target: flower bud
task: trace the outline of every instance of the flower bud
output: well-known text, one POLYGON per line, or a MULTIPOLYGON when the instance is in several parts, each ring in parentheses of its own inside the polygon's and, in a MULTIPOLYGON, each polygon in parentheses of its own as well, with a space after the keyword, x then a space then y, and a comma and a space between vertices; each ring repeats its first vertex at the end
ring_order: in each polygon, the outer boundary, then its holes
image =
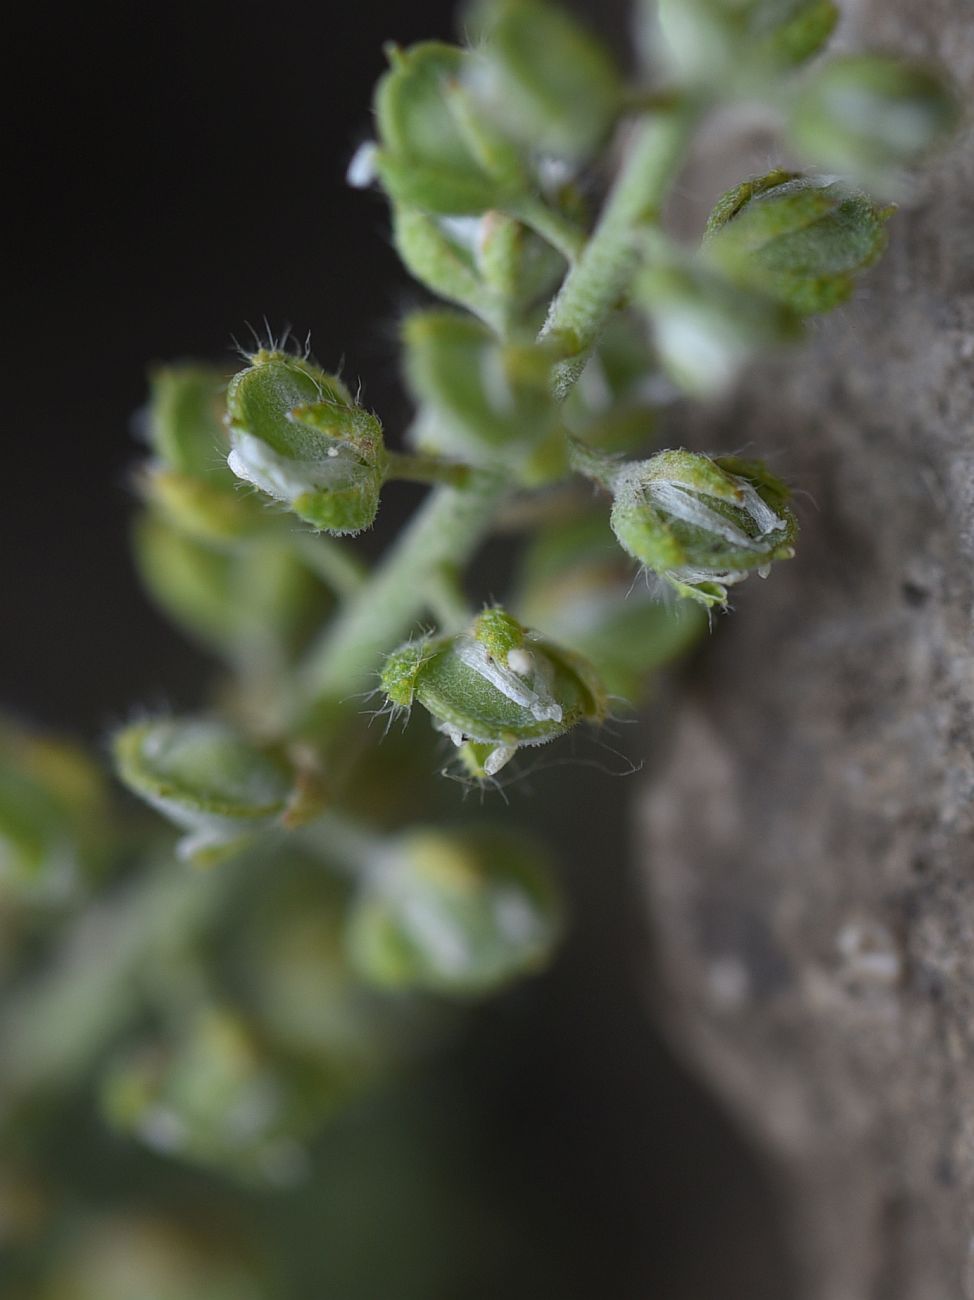
POLYGON ((0 718, 0 896, 12 894, 26 901, 53 903, 70 899, 86 876, 96 874, 108 845, 107 794, 100 772, 83 751, 64 740, 33 733, 0 718))
POLYGON ((688 650, 705 631, 708 618, 696 602, 660 602, 643 583, 632 584, 631 568, 619 548, 601 511, 551 526, 540 532, 523 556, 514 604, 521 619, 591 660, 610 694, 636 701, 644 692, 648 676, 688 650))
POLYGON ((344 1081, 338 1073, 333 1080, 320 1072, 306 1075, 276 1056, 237 1015, 221 1009, 206 1008, 172 1040, 146 1044, 124 1054, 109 1068, 100 1090, 103 1109, 110 1123, 162 1154, 218 1169, 245 1182, 287 1185, 305 1173, 307 1156, 301 1143, 345 1097, 344 1081))
POLYGON ((487 0, 472 7, 473 32, 483 40, 483 59, 471 64, 471 86, 477 99, 512 138, 536 153, 581 160, 590 156, 605 138, 619 110, 622 98, 621 79, 609 53, 563 9, 542 0, 487 0))
POLYGON ((476 55, 440 42, 424 42, 406 50, 390 47, 391 68, 378 83, 374 103, 380 146, 373 159, 384 188, 394 200, 436 214, 476 214, 504 205, 505 200, 524 190, 525 182, 517 154, 471 104, 463 83, 469 79, 476 55))
POLYGON ((434 829, 415 829, 390 844, 386 855, 377 863, 351 913, 347 932, 350 957, 365 977, 383 987, 464 996, 481 996, 512 980, 539 969, 547 962, 561 930, 561 907, 545 865, 533 844, 513 831, 490 828, 449 833, 434 829))
POLYGON ((542 744, 563 734, 583 720, 599 722, 605 717, 605 692, 593 668, 581 657, 530 632, 502 609, 489 608, 476 618, 466 634, 409 643, 388 656, 381 677, 382 688, 393 708, 409 708, 416 700, 428 710, 435 725, 461 747, 472 741, 485 748, 482 775, 494 776, 521 747, 542 744))
POLYGON ((819 52, 831 35, 839 14, 833 0, 659 0, 660 20, 666 44, 677 71, 688 80, 706 83, 721 90, 753 92, 755 77, 802 64, 819 52))
POLYGON ((408 317, 403 328, 405 376, 416 400, 425 405, 423 414, 412 435, 422 448, 488 465, 504 462, 518 463, 527 451, 541 444, 558 425, 558 410, 551 393, 552 354, 542 345, 501 345, 487 328, 471 318, 447 311, 424 311, 408 317))
POLYGON ((791 558, 798 524, 786 504, 789 491, 760 464, 727 457, 714 460, 699 454, 681 450, 661 452, 649 460, 624 466, 615 477, 611 525, 621 547, 682 596, 710 606, 727 604, 727 587, 741 581, 755 570, 765 577, 773 560, 791 558))
POLYGON ((641 276, 637 290, 638 300, 651 312, 656 348, 663 366, 678 385, 694 397, 713 397, 725 392, 752 358, 776 344, 795 338, 800 332, 800 323, 789 307, 762 293, 753 292, 704 267, 672 264, 648 266, 641 276))
POLYGON ((237 481, 227 465, 228 438, 225 423, 227 377, 220 371, 197 364, 163 366, 150 375, 150 401, 141 416, 141 426, 155 456, 140 471, 137 484, 142 495, 183 532, 208 541, 227 542, 263 528, 266 516, 254 501, 240 493, 237 481))
POLYGON ((252 356, 252 365, 233 377, 228 390, 228 417, 232 449, 227 461, 233 473, 285 504, 302 519, 319 529, 334 533, 354 533, 370 526, 376 515, 385 466, 381 426, 375 417, 354 404, 342 382, 303 360, 278 351, 261 351, 252 356))
POLYGON ((812 161, 838 171, 849 172, 865 180, 889 184, 899 169, 915 164, 954 129, 958 120, 958 106, 942 75, 928 68, 876 55, 838 57, 821 66, 803 86, 793 108, 790 131, 796 147, 812 161))
POLYGON ((709 218, 704 248, 709 259, 735 281, 772 296, 800 315, 828 311, 846 300, 853 292, 855 276, 878 260, 888 243, 885 225, 891 210, 878 208, 865 194, 849 190, 834 182, 806 177, 779 170, 743 183, 722 195, 709 218))
POLYGON ((187 832, 179 846, 180 856, 202 864, 215 862, 235 851, 261 830, 279 825, 293 795, 293 774, 282 760, 254 746, 226 723, 208 720, 155 719, 130 725, 115 734, 113 745, 117 773, 126 786, 187 832))
POLYGON ((259 660, 274 661, 296 649, 303 636, 326 611, 327 595, 285 540, 266 535, 252 544, 245 543, 229 549, 211 546, 173 526, 168 518, 151 511, 137 521, 133 539, 135 561, 144 586, 159 608, 194 640, 239 666, 259 660))

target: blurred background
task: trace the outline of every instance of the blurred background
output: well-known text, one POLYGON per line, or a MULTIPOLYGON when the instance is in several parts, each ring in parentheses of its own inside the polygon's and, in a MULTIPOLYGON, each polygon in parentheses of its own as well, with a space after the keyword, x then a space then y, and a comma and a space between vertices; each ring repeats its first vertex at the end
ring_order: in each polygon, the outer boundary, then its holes
MULTIPOLYGON (((201 701, 214 668, 155 613, 141 593, 128 557, 132 413, 144 402, 147 364, 189 357, 223 361, 265 327, 309 333, 319 362, 363 383, 364 398, 394 431, 405 415, 396 369, 395 323, 403 307, 420 299, 391 251, 382 199, 346 188, 343 175, 356 145, 369 134, 370 89, 383 68, 382 42, 455 36, 452 3, 365 0, 354 6, 177 0, 165 6, 20 7, 5 19, 8 213, 3 364, 6 454, 3 459, 0 705, 17 716, 71 732, 94 745, 139 702, 191 709, 201 701)), ((143 1227, 118 1229, 148 1183, 166 1214, 188 1215, 206 1240, 265 1232, 294 1300, 523 1297, 784 1298, 792 1294, 772 1182, 715 1104, 672 1056, 651 1017, 652 959, 629 869, 629 809, 647 775, 622 780, 570 765, 542 775, 530 792, 514 789, 511 820, 551 828, 575 916, 571 939, 552 972, 475 1011, 436 1059, 346 1113, 318 1143, 311 1180, 289 1192, 218 1197, 208 1176, 105 1138, 81 1095, 54 1129, 69 1202, 94 1225, 80 1249, 102 1250, 100 1231, 132 1269, 129 1300, 144 1300, 138 1262, 168 1248, 146 1206, 143 1227)), ((626 51, 621 7, 591 0, 576 7, 626 51)), ((407 490, 384 505, 371 547, 379 547, 413 501, 407 490)), ((624 738, 635 754, 664 713, 624 738)), ((201 1262, 194 1295, 217 1296, 201 1262)), ((236 1261, 257 1296, 262 1272, 236 1261)), ((0 1294, 3 1290, 3 1216, 0 1210, 0 1294)))

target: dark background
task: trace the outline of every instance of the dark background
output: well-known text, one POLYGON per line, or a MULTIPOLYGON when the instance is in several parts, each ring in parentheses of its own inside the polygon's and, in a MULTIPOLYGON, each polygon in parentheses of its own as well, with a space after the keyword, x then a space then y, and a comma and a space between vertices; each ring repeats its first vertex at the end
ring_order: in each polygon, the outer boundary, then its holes
MULTIPOLYGON (((5 119, 13 153, 5 168, 7 214, 0 482, 0 705, 39 722, 77 730, 94 742, 138 701, 193 706, 210 669, 142 598, 127 556, 128 470, 139 454, 128 427, 143 398, 146 363, 187 356, 227 359, 250 327, 310 331, 317 359, 363 382, 366 399, 393 429, 404 415, 396 376, 395 323, 403 304, 416 299, 389 246, 384 206, 378 196, 349 191, 342 179, 355 145, 368 135, 371 86, 383 68, 382 41, 452 36, 452 3, 225 3, 19 9, 5 20, 5 119)), ((555 823, 575 901, 576 933, 558 971, 521 1000, 483 1012, 465 1058, 453 1067, 472 1095, 481 1152, 498 1217, 509 1220, 490 1277, 470 1277, 464 1296, 533 1295, 531 1277, 558 1275, 560 1296, 784 1300, 790 1295, 771 1190, 724 1117, 675 1062, 647 1020, 643 999, 652 965, 626 876, 626 802, 637 783, 600 782, 582 769, 557 778, 519 818, 555 823)))

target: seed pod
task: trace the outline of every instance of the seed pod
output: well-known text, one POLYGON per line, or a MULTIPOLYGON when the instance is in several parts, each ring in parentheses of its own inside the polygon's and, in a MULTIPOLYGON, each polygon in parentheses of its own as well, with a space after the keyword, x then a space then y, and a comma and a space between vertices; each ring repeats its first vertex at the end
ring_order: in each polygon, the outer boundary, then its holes
POLYGON ((666 370, 677 384, 695 397, 714 397, 726 391, 753 356, 800 335, 800 322, 788 306, 764 294, 739 286, 703 266, 672 263, 668 265, 649 265, 641 276, 637 289, 638 300, 651 314, 657 351, 666 370))
POLYGON ((214 720, 156 719, 128 725, 115 735, 113 744, 117 773, 126 786, 187 832, 179 846, 180 855, 202 864, 215 862, 235 851, 260 831, 279 824, 293 794, 293 775, 284 761, 256 747, 228 725, 214 720))
POLYGON ((417 700, 430 714, 437 729, 446 733, 459 748, 472 741, 487 748, 482 766, 484 776, 494 776, 522 746, 540 745, 570 730, 581 721, 602 721, 606 707, 604 690, 593 668, 581 657, 530 632, 504 611, 495 607, 484 611, 464 634, 409 643, 387 657, 380 681, 392 708, 408 708, 417 700))
POLYGON ((621 79, 609 52, 564 10, 541 0, 488 0, 471 8, 470 19, 474 35, 483 41, 483 58, 471 65, 473 95, 513 139, 535 152, 581 161, 590 156, 604 139, 623 101, 621 79))
POLYGON ((839 12, 832 0, 659 0, 660 22, 668 51, 678 73, 690 81, 704 83, 725 93, 740 91, 753 93, 755 77, 767 76, 806 62, 822 49, 835 27, 839 12))
POLYGON ((709 260, 735 281, 780 300, 800 316, 830 310, 851 296, 856 275, 876 262, 888 244, 885 224, 892 210, 878 208, 866 195, 849 190, 838 184, 778 170, 744 182, 721 196, 708 221, 704 250, 709 260))
POLYGON ((463 83, 468 80, 477 55, 440 42, 425 42, 403 50, 389 46, 390 69, 377 84, 374 105, 380 145, 372 160, 386 191, 396 201, 436 214, 478 214, 499 206, 525 188, 525 177, 516 152, 473 106, 463 83))
POLYGON ((621 546, 679 594, 710 607, 727 603, 727 587, 743 580, 755 569, 764 577, 774 560, 791 558, 798 524, 787 506, 788 489, 760 464, 726 457, 716 459, 680 450, 662 452, 649 460, 624 466, 615 477, 611 526, 621 546))
POLYGON ((386 988, 415 989, 463 997, 483 995, 546 964, 561 931, 561 908, 543 859, 531 841, 509 830, 490 829, 450 832, 420 828, 394 840, 371 874, 350 915, 347 934, 350 955, 357 968, 371 981, 386 988))
POLYGON ((260 351, 251 358, 252 365, 232 378, 227 394, 231 450, 227 461, 233 473, 285 504, 302 519, 317 528, 337 534, 358 532, 370 526, 376 515, 386 462, 380 421, 353 402, 342 382, 304 360, 276 351, 260 351))
POLYGON ((488 329, 471 318, 447 311, 425 311, 408 316, 403 328, 407 382, 416 399, 424 405, 423 415, 413 432, 414 440, 426 449, 491 465, 499 461, 521 462, 526 451, 541 444, 557 426, 559 412, 551 394, 552 355, 543 345, 500 345, 488 329))
POLYGON ((803 86, 792 110, 790 133, 797 148, 813 162, 882 185, 895 184, 897 171, 919 162, 928 151, 942 142, 958 124, 958 104, 941 73, 900 60, 871 55, 838 57, 821 66, 803 86))

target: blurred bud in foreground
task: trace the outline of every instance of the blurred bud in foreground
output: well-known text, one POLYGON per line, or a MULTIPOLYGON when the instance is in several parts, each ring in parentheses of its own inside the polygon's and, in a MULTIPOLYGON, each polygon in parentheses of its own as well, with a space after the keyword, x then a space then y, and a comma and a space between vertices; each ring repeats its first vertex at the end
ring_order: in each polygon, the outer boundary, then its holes
POLYGON ((266 518, 258 503, 239 491, 239 484, 226 464, 228 442, 225 421, 227 376, 217 369, 193 364, 161 366, 150 375, 150 401, 141 415, 142 427, 154 458, 140 470, 138 484, 141 494, 174 526, 194 537, 222 544, 263 528, 266 518))
POLYGON ((643 582, 633 584, 631 570, 601 511, 548 528, 539 534, 523 557, 515 606, 524 621, 583 655, 594 664, 608 692, 635 701, 645 692, 647 677, 692 647, 706 629, 707 619, 701 606, 692 602, 661 602, 643 582))
POLYGON ((931 69, 875 54, 837 58, 821 66, 803 86, 793 108, 789 132, 797 148, 814 163, 886 188, 896 185, 898 171, 920 162, 926 153, 943 142, 958 124, 959 107, 943 75, 931 69))
POLYGON ((280 824, 293 796, 293 774, 284 761, 253 745, 228 724, 214 720, 164 718, 133 723, 114 734, 113 745, 117 774, 126 786, 187 832, 179 846, 180 855, 201 864, 213 863, 234 852, 258 832, 280 824))
POLYGON ((274 664, 290 655, 325 612, 328 596, 296 555, 288 539, 266 534, 253 544, 249 540, 231 548, 211 546, 173 526, 165 516, 153 511, 138 519, 134 534, 134 553, 139 574, 150 595, 164 613, 195 640, 235 665, 274 664))
POLYGON ((798 524, 786 504, 789 491, 759 464, 728 457, 716 459, 682 450, 661 452, 649 460, 624 466, 615 477, 611 525, 621 547, 679 594, 708 606, 726 605, 727 587, 743 580, 755 570, 765 577, 774 560, 791 558, 798 524))
POLYGON ((607 50, 562 8, 545 0, 485 0, 471 6, 469 18, 473 34, 482 41, 482 57, 470 65, 470 84, 476 99, 512 138, 532 152, 581 161, 590 156, 604 140, 622 104, 622 81, 607 50))
POLYGON ((86 877, 96 874, 109 846, 107 792, 100 772, 80 748, 71 743, 26 730, 0 717, 0 895, 9 894, 26 901, 55 903, 73 896, 86 877))
POLYGON ((852 191, 835 182, 801 176, 779 170, 744 182, 720 197, 709 219, 704 249, 707 257, 736 282, 774 297, 801 316, 830 310, 845 301, 853 292, 855 276, 875 263, 887 247, 885 224, 892 210, 879 208, 866 195, 852 191))
POLYGON ((372 161, 390 198, 426 212, 446 215, 479 214, 503 206, 508 199, 524 190, 525 179, 517 153, 471 101, 464 83, 469 81, 477 55, 440 42, 424 42, 404 50, 389 46, 390 69, 376 87, 374 105, 379 144, 372 161))
POLYGON ((302 359, 281 352, 261 350, 251 357, 252 365, 234 376, 226 393, 232 450, 227 462, 235 475, 283 503, 313 527, 336 534, 355 533, 373 524, 386 465, 381 426, 376 418, 354 403, 342 382, 302 359))
POLYGON ((521 747, 539 745, 560 736, 582 721, 602 722, 606 712, 604 689, 591 665, 581 657, 540 637, 499 608, 488 608, 475 620, 466 634, 409 642, 387 657, 381 676, 382 687, 392 708, 407 708, 417 701, 430 713, 435 727, 453 739, 470 774, 478 778, 496 775, 521 747))
POLYGON ((366 977, 384 987, 466 996, 483 995, 515 978, 537 970, 547 962, 561 931, 561 910, 554 887, 534 844, 506 828, 449 832, 419 828, 394 840, 368 877, 349 919, 348 944, 353 962, 366 977))
POLYGON ((153 1300, 261 1300, 267 1293, 258 1280, 245 1243, 227 1239, 207 1228, 201 1231, 164 1218, 122 1214, 82 1220, 57 1246, 50 1272, 38 1295, 38 1300, 133 1300, 137 1297, 153 1300))
POLYGON ((836 24, 839 12, 832 0, 659 0, 660 21, 666 47, 678 74, 688 80, 705 84, 712 92, 754 92, 756 81, 807 62, 825 46, 836 24))
POLYGON ((306 1173, 307 1158, 303 1143, 349 1096, 349 1081, 340 1065, 331 1070, 299 1065, 274 1052, 237 1016, 227 1010, 204 1009, 173 1038, 135 1049, 119 1058, 107 1073, 102 1086, 103 1109, 112 1124, 164 1155, 215 1168, 246 1182, 288 1186, 306 1173))
POLYGON ((639 278, 636 295, 651 317, 656 348, 660 360, 674 382, 691 395, 704 398, 721 395, 735 382, 743 368, 756 356, 781 343, 793 340, 801 334, 801 323, 789 307, 769 296, 738 285, 702 265, 650 264, 639 278))
POLYGON ((411 391, 423 408, 412 438, 422 449, 458 456, 476 463, 519 462, 557 429, 558 411, 551 393, 552 356, 546 348, 535 344, 500 344, 487 328, 470 318, 446 311, 425 311, 411 315, 403 325, 406 377, 411 391))

